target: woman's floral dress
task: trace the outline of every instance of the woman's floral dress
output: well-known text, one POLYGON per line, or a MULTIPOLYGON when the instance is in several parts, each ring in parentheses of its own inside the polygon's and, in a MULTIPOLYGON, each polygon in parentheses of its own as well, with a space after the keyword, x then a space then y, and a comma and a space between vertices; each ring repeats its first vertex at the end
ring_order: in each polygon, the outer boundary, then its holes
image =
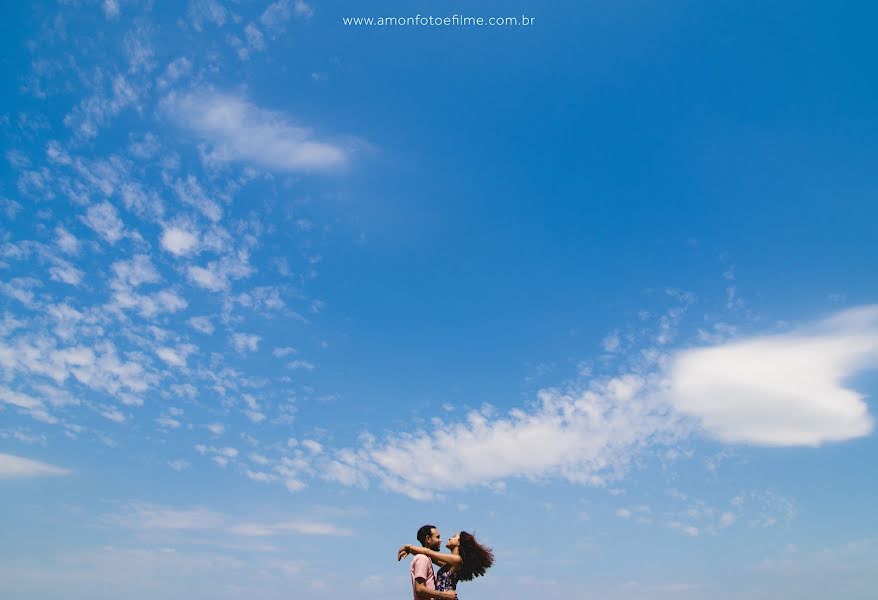
POLYGON ((458 581, 458 577, 456 572, 449 572, 449 568, 446 566, 442 566, 435 576, 435 586, 437 591, 449 591, 456 590, 456 586, 458 581))

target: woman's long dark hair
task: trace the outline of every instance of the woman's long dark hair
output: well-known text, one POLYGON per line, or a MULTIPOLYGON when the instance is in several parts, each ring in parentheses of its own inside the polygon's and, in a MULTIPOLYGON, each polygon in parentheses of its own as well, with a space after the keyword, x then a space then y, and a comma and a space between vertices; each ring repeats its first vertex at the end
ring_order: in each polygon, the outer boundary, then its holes
POLYGON ((478 543, 472 534, 462 530, 459 534, 459 553, 462 560, 457 572, 458 579, 464 581, 468 581, 474 578, 485 574, 486 569, 491 567, 494 559, 492 550, 489 548, 478 543))

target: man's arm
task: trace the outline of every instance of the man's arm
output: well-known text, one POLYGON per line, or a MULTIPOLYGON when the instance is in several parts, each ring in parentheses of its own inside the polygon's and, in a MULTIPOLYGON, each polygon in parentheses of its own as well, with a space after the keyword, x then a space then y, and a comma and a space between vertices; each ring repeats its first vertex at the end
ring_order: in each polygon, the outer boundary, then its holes
POLYGON ((419 577, 415 579, 414 592, 420 598, 431 598, 439 600, 457 600, 457 595, 455 591, 436 591, 438 590, 428 588, 425 584, 427 580, 419 577))
POLYGON ((441 553, 425 547, 419 547, 409 544, 400 548, 398 552, 398 560, 400 560, 409 553, 414 554, 418 554, 426 556, 433 562, 440 565, 446 565, 450 567, 456 567, 462 562, 462 558, 458 555, 447 553, 441 553))

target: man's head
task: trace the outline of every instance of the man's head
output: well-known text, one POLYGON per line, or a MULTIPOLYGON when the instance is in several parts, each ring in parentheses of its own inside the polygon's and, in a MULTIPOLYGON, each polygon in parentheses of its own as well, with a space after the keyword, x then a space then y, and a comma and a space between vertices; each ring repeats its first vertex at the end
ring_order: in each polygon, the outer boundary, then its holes
POLYGON ((438 551, 441 547, 441 537, 438 531, 434 525, 424 525, 417 531, 417 538, 422 546, 438 551))

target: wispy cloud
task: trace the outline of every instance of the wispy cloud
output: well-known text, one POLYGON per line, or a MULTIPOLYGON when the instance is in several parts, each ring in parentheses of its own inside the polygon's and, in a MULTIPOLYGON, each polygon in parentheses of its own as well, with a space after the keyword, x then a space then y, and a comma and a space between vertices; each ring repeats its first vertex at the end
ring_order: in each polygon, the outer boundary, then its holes
POLYGON ((194 0, 190 3, 189 10, 189 15, 193 26, 196 31, 201 31, 203 26, 206 22, 210 22, 217 26, 223 26, 227 18, 227 11, 221 4, 215 0, 194 0))
POLYGON ((313 16, 314 12, 313 8, 308 3, 303 0, 277 0, 266 8, 260 17, 260 22, 265 26, 274 30, 281 30, 294 13, 299 19, 309 19, 313 16))
POLYGON ((190 281, 199 287, 214 292, 220 292, 229 289, 232 280, 242 279, 250 276, 254 272, 254 268, 249 264, 249 255, 243 251, 236 254, 226 255, 215 261, 208 262, 206 266, 190 265, 187 272, 190 281))
POLYGON ((516 477, 539 478, 558 476, 573 482, 602 485, 624 474, 633 456, 645 446, 677 439, 685 430, 653 392, 659 382, 636 375, 628 375, 595 383, 583 389, 547 389, 539 392, 539 404, 530 411, 518 409, 500 417, 491 410, 472 411, 465 421, 426 431, 399 435, 380 443, 368 437, 361 450, 338 455, 325 469, 326 477, 346 483, 357 483, 363 480, 354 476, 357 470, 377 476, 386 487, 417 498, 427 498, 436 492, 481 485, 502 484, 503 480, 516 477))
POLYGON ((182 344, 174 348, 168 347, 160 347, 156 349, 156 353, 160 359, 171 366, 182 367, 186 367, 186 361, 188 356, 197 350, 197 347, 191 344, 182 344))
POLYGON ((285 171, 303 171, 326 170, 341 167, 348 163, 350 151, 343 144, 319 139, 311 129, 293 123, 282 113, 261 108, 239 95, 219 93, 211 90, 200 90, 187 93, 171 93, 162 102, 166 113, 182 127, 193 132, 209 145, 208 157, 211 161, 252 163, 269 169, 285 171))
POLYGON ((83 222, 91 228, 97 233, 106 241, 112 245, 119 241, 124 235, 124 224, 120 218, 114 206, 108 202, 103 202, 89 207, 86 213, 83 217, 83 222))
POLYGON ((239 353, 244 354, 248 352, 255 352, 258 348, 259 343, 261 339, 259 335, 243 333, 234 333, 231 338, 231 342, 234 349, 239 353))
POLYGON ((191 317, 188 321, 189 325, 198 331, 205 334, 210 334, 214 332, 215 328, 210 319, 204 316, 197 316, 195 317, 191 317))
POLYGON ((241 521, 231 516, 200 506, 186 508, 158 505, 146 502, 132 502, 120 508, 118 512, 106 515, 101 520, 106 524, 121 526, 131 530, 163 532, 184 531, 210 531, 248 537, 264 537, 285 535, 334 536, 344 537, 353 535, 352 531, 328 521, 309 517, 271 522, 257 522, 241 521))
POLYGON ((183 531, 213 529, 222 526, 226 519, 224 515, 204 507, 178 508, 157 505, 141 502, 132 502, 117 513, 105 516, 105 522, 123 526, 130 529, 147 530, 179 530, 183 531))
POLYGON ((69 470, 50 464, 14 455, 0 453, 0 479, 12 479, 65 475, 71 474, 69 470))
POLYGON ((103 11, 105 15, 108 20, 113 20, 119 18, 120 10, 118 0, 104 0, 102 5, 103 11))
POLYGON ((339 527, 335 524, 308 519, 273 523, 241 523, 231 528, 232 532, 240 535, 261 537, 266 536, 274 536, 288 534, 334 536, 350 536, 354 534, 351 530, 339 527))
POLYGON ((117 74, 112 80, 109 91, 99 90, 93 95, 85 99, 65 117, 64 123, 73 129, 76 133, 84 138, 91 138, 97 135, 101 127, 106 125, 125 108, 136 104, 139 99, 141 92, 121 74, 117 74))

